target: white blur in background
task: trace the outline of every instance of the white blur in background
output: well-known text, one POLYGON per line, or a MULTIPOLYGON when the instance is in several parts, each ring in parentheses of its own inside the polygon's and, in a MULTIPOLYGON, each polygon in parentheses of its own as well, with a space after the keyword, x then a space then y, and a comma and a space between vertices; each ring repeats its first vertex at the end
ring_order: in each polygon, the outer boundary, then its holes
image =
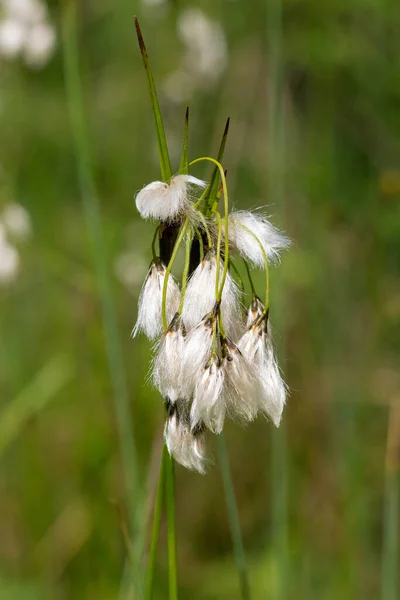
POLYGON ((6 287, 15 282, 18 277, 20 270, 20 255, 16 245, 17 242, 22 242, 29 238, 32 232, 30 215, 22 205, 13 202, 5 205, 0 215, 0 287, 6 287))
POLYGON ((228 61, 228 48, 226 38, 221 24, 211 19, 199 8, 188 8, 181 12, 177 20, 177 26, 178 34, 184 46, 184 50, 180 66, 177 71, 170 74, 164 81, 163 90, 168 99, 174 102, 179 103, 189 100, 197 89, 206 89, 212 87, 217 83, 227 67, 228 61))
POLYGON ((42 0, 0 0, 0 57, 6 60, 21 58, 30 68, 41 68, 48 62, 53 54, 56 43, 56 31, 50 22, 47 7, 42 0))

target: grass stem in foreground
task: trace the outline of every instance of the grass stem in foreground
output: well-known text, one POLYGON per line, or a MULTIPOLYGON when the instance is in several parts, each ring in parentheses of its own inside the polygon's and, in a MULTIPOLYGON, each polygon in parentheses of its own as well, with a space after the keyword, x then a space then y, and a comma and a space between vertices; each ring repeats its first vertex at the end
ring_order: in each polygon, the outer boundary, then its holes
POLYGON ((240 582, 241 600, 250 600, 251 596, 242 537, 239 518, 233 485, 230 471, 229 460, 224 438, 221 433, 218 437, 218 446, 219 458, 226 500, 229 520, 237 568, 240 582))
MULTIPOLYGON (((132 422, 129 404, 128 390, 121 343, 118 330, 117 316, 112 293, 108 269, 108 261, 99 204, 91 168, 91 159, 84 115, 81 83, 79 69, 79 59, 77 39, 77 1, 62 3, 62 43, 67 100, 77 164, 79 185, 82 199, 85 220, 90 239, 99 297, 101 305, 107 355, 113 395, 129 514, 129 523, 131 536, 136 530, 140 517, 138 508, 135 504, 139 489, 139 480, 135 447, 131 428, 132 422)), ((136 575, 135 587, 139 590, 141 586, 136 575)), ((138 574, 139 569, 135 568, 138 574)))
POLYGON ((167 452, 166 463, 166 497, 167 519, 168 560, 169 588, 169 600, 177 600, 178 596, 177 583, 177 563, 176 540, 175 498, 175 477, 174 460, 167 452))
POLYGON ((166 446, 164 443, 161 457, 160 470, 155 503, 152 530, 152 534, 147 572, 145 600, 151 600, 153 592, 154 573, 158 544, 163 504, 164 492, 166 481, 166 470, 167 462, 169 459, 166 446))

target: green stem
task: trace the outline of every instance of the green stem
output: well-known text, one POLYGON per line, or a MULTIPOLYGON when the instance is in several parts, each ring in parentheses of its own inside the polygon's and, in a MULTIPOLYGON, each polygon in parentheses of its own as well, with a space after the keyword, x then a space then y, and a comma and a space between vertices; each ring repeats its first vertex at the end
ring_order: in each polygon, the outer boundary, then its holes
POLYGON ((209 229, 207 225, 206 219, 201 211, 197 211, 197 215, 198 215, 202 223, 204 230, 206 234, 208 245, 210 249, 213 246, 209 229))
POLYGON ((242 261, 244 262, 247 274, 253 297, 253 299, 256 295, 256 292, 253 281, 251 275, 250 269, 246 260, 242 261))
POLYGON ((158 145, 161 172, 163 181, 166 182, 170 180, 172 173, 170 160, 162 118, 160 110, 155 86, 151 68, 147 52, 137 17, 134 17, 139 46, 145 68, 150 96, 155 122, 158 145))
POLYGON ((123 352, 119 335, 117 317, 108 269, 108 261, 99 204, 91 167, 91 158, 83 109, 82 92, 79 69, 79 58, 77 42, 77 2, 64 2, 62 10, 62 46, 67 100, 77 164, 79 184, 87 230, 90 238, 95 274, 101 306, 108 363, 113 392, 114 405, 129 512, 129 527, 131 536, 139 529, 140 515, 142 503, 138 503, 139 480, 136 453, 131 427, 132 423, 126 374, 124 368, 123 352))
POLYGON ((176 240, 172 254, 166 270, 163 286, 162 295, 162 317, 163 327, 166 332, 168 327, 166 311, 167 291, 168 282, 169 276, 171 272, 173 264, 175 260, 181 243, 183 239, 189 224, 189 220, 190 219, 186 218, 184 223, 176 240))
POLYGON ((167 531, 168 553, 168 558, 169 564, 168 568, 169 580, 169 600, 177 600, 178 596, 177 583, 177 564, 176 541, 175 507, 175 484, 174 463, 173 458, 167 455, 166 480, 166 496, 167 518, 167 531))
POLYGON ((162 508, 165 484, 166 484, 166 466, 168 458, 168 451, 164 443, 162 452, 159 477, 154 512, 152 528, 152 533, 149 557, 147 572, 146 587, 145 600, 151 600, 153 593, 154 574, 160 528, 162 512, 162 508))
POLYGON ((229 228, 229 202, 226 179, 224 170, 221 164, 216 160, 210 157, 202 157, 194 160, 189 163, 189 167, 201 161, 207 161, 211 162, 216 165, 219 170, 223 188, 224 202, 224 214, 225 236, 225 246, 224 267, 222 279, 220 289, 217 295, 217 300, 220 300, 222 295, 222 291, 224 287, 228 270, 229 260, 229 238, 228 234, 229 228))
POLYGON ((250 600, 251 596, 242 537, 239 518, 236 501, 231 475, 228 455, 224 438, 222 434, 218 436, 218 449, 224 489, 227 506, 236 564, 239 576, 241 593, 242 600, 250 600))
MULTIPOLYGON (((237 278, 238 278, 240 287, 243 294, 244 294, 245 290, 244 282, 238 269, 231 259, 229 262, 230 268, 232 268, 235 273, 237 278)), ((252 289, 253 291, 253 286, 252 289)))
POLYGON ((194 227, 194 230, 198 239, 199 243, 199 251, 200 257, 200 261, 201 263, 204 257, 204 248, 203 239, 202 235, 200 231, 197 227, 194 227))
POLYGON ((157 241, 160 228, 160 224, 156 229, 152 239, 152 245, 151 243, 152 253, 153 259, 155 259, 158 255, 156 251, 156 243, 157 241))
POLYGON ((220 214, 217 211, 216 216, 217 216, 218 228, 217 248, 216 251, 216 277, 215 288, 216 300, 219 300, 218 295, 219 290, 220 268, 220 253, 222 233, 222 226, 220 214))
POLYGON ((185 262, 182 276, 181 295, 180 297, 179 312, 181 314, 183 307, 185 294, 186 292, 190 262, 190 257, 192 242, 192 235, 188 234, 186 242, 185 262))
POLYGON ((266 252, 262 243, 253 231, 244 225, 243 224, 239 224, 242 228, 248 232, 257 242, 259 246, 262 253, 265 265, 266 279, 265 303, 264 310, 261 316, 263 316, 268 312, 269 306, 269 269, 268 258, 266 252))

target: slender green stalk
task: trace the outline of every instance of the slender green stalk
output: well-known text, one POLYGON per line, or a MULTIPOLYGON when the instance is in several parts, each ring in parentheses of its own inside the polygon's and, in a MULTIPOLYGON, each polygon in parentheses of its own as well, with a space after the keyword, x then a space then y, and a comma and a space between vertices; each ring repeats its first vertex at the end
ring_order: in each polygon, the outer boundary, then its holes
POLYGON ((217 294, 217 300, 220 300, 222 295, 222 291, 224 287, 228 270, 229 262, 229 238, 228 234, 229 226, 229 202, 227 186, 225 174, 224 170, 221 164, 216 160, 210 157, 201 157, 189 162, 189 167, 201 161, 208 161, 214 163, 219 170, 222 183, 224 199, 224 215, 225 237, 225 244, 224 267, 223 274, 219 290, 217 294))
POLYGON ((385 502, 383 532, 382 571, 382 589, 381 596, 382 600, 397 600, 399 597, 399 559, 400 553, 398 532, 400 524, 399 514, 400 510, 400 478, 398 470, 391 470, 386 474, 385 491, 385 502))
POLYGON ((193 236, 190 234, 188 234, 186 242, 185 257, 184 270, 183 268, 182 280, 180 300, 179 309, 179 313, 181 313, 183 308, 184 301, 187 285, 189 268, 190 264, 190 256, 193 236))
POLYGON ((238 279, 239 285, 242 292, 244 295, 245 290, 245 287, 243 279, 238 269, 232 260, 230 260, 229 263, 230 268, 235 272, 236 276, 238 279))
POLYGON ((162 315, 163 327, 166 332, 168 327, 166 311, 167 294, 168 284, 168 280, 181 243, 183 239, 189 225, 189 220, 190 219, 186 218, 184 223, 176 240, 170 261, 167 267, 164 279, 162 294, 162 315))
POLYGON ((175 483, 174 462, 173 458, 167 455, 166 478, 166 497, 167 519, 168 562, 169 588, 169 600, 177 600, 178 596, 177 583, 177 563, 176 540, 175 506, 175 483))
POLYGON ((202 262, 202 261, 204 257, 204 248, 203 239, 202 235, 200 231, 197 227, 194 227, 194 230, 198 239, 199 245, 200 262, 202 262))
POLYGON ((216 253, 216 272, 215 293, 218 301, 219 284, 220 276, 220 251, 221 247, 222 229, 221 217, 219 213, 216 213, 218 228, 217 246, 216 253))
POLYGON ((231 532, 236 564, 238 572, 240 585, 241 595, 241 600, 250 600, 251 596, 246 564, 244 548, 241 531, 235 496, 230 470, 228 455, 224 438, 222 434, 218 436, 218 450, 221 469, 230 525, 231 532))
MULTIPOLYGON (((208 202, 208 200, 214 200, 217 196, 219 185, 219 177, 218 179, 219 170, 217 166, 215 166, 212 173, 210 180, 210 184, 206 191, 205 198, 208 202)), ((217 161, 221 164, 223 158, 229 129, 230 121, 229 117, 226 122, 218 153, 217 157, 217 161)), ((210 211, 206 204, 206 215, 210 211)))
POLYGON ((197 211, 197 215, 198 215, 201 221, 205 231, 209 248, 210 248, 213 246, 209 229, 207 225, 206 219, 201 211, 197 211))
POLYGON ((188 133, 189 111, 189 107, 186 108, 184 127, 184 130, 181 156, 179 168, 179 174, 188 174, 188 133))
POLYGON ((168 451, 164 443, 162 452, 159 477, 154 512, 152 528, 152 533, 149 557, 147 572, 146 587, 145 600, 152 600, 155 566, 161 521, 164 492, 166 481, 166 469, 168 458, 168 451))
POLYGON ((143 61, 147 78, 151 102, 155 121, 161 172, 163 181, 168 182, 172 175, 171 165, 169 155, 163 123, 151 68, 147 52, 137 17, 134 17, 139 46, 143 61))
POLYGON ((399 570, 400 548, 399 538, 400 516, 400 409, 395 401, 391 406, 389 410, 385 474, 385 495, 383 532, 381 600, 396 600, 399 596, 399 570))
MULTIPOLYGON (((245 226, 246 225, 239 224, 242 228, 248 232, 257 242, 259 246, 262 253, 265 266, 266 280, 265 299, 265 303, 263 313, 264 316, 268 312, 269 308, 269 266, 267 254, 261 241, 252 230, 245 226)), ((249 277, 251 276, 248 270, 249 277)))
POLYGON ((79 183, 87 229, 90 237, 94 266, 102 312, 102 316, 115 411, 129 512, 129 525, 131 536, 137 528, 140 518, 138 507, 136 507, 139 487, 139 480, 135 447, 132 432, 132 421, 129 404, 129 398, 121 344, 119 336, 116 311, 112 294, 108 268, 108 260, 100 213, 99 201, 96 191, 91 166, 91 159, 84 116, 79 66, 77 39, 77 3, 73 1, 63 3, 62 20, 62 41, 67 100, 70 117, 77 164, 79 183))
POLYGON ((152 254, 154 260, 158 255, 158 254, 156 251, 156 245, 159 235, 159 231, 161 226, 160 225, 156 227, 152 240, 151 249, 152 247, 152 254))
MULTIPOLYGON (((285 146, 283 108, 284 104, 283 89, 283 62, 282 58, 283 46, 282 0, 269 0, 267 4, 267 35, 268 45, 267 49, 268 63, 268 149, 268 197, 270 202, 274 202, 281 212, 283 209, 285 197, 284 189, 285 183, 284 171, 285 165, 285 146)), ((287 438, 285 426, 283 422, 278 430, 272 430, 271 449, 272 477, 271 481, 272 521, 272 554, 275 558, 276 570, 276 580, 272 600, 286 600, 289 594, 288 586, 290 579, 289 574, 288 531, 288 504, 287 479, 288 475, 287 460, 287 438)), ((282 334, 280 348, 284 346, 284 312, 281 301, 278 311, 275 315, 275 321, 282 334)))
POLYGON ((252 278, 249 266, 246 260, 243 260, 243 262, 245 266, 248 277, 249 282, 251 289, 253 297, 255 297, 256 296, 256 292, 254 284, 252 278))

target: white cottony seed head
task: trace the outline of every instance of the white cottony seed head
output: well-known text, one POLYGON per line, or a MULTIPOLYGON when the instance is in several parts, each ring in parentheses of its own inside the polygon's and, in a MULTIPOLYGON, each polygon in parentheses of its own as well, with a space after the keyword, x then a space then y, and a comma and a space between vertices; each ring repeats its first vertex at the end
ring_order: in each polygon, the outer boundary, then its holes
POLYGON ((261 386, 257 370, 252 363, 251 364, 234 343, 227 339, 224 344, 223 352, 224 356, 223 365, 225 373, 225 383, 223 396, 227 411, 229 415, 247 421, 251 421, 255 419, 258 411, 258 402, 261 386))
MULTIPOLYGON (((157 338, 163 332, 162 313, 162 296, 166 270, 165 265, 159 260, 153 260, 139 296, 138 311, 138 318, 132 333, 134 338, 141 331, 151 339, 157 338)), ((180 293, 179 288, 171 274, 168 279, 167 287, 166 306, 167 320, 169 324, 179 307, 180 293)))
POLYGON ((184 345, 183 360, 181 365, 180 386, 182 396, 188 399, 192 396, 198 379, 198 373, 202 371, 211 353, 213 334, 215 323, 215 317, 212 313, 208 313, 197 327, 193 329, 187 334, 184 345))
POLYGON ((265 267, 265 263, 262 251, 259 244, 250 232, 251 230, 260 241, 264 249, 269 261, 273 263, 278 261, 280 250, 290 247, 290 240, 271 224, 265 216, 248 211, 236 211, 229 214, 229 241, 233 250, 237 250, 243 258, 247 259, 256 266, 263 268, 265 267))
POLYGON ((172 320, 166 332, 164 332, 158 345, 158 350, 154 359, 152 377, 155 386, 164 398, 169 398, 172 404, 181 396, 181 379, 180 375, 184 352, 184 348, 185 340, 183 327, 180 316, 177 313, 172 320))
POLYGON ((284 406, 286 401, 287 387, 281 376, 278 364, 275 357, 272 341, 270 328, 268 320, 264 319, 257 322, 248 329, 242 337, 238 345, 243 354, 254 367, 257 371, 261 383, 260 394, 258 400, 258 410, 268 416, 276 426, 279 426, 284 406))
POLYGON ((190 413, 191 429, 198 427, 202 423, 211 431, 215 433, 220 433, 223 427, 226 411, 222 396, 222 392, 224 384, 225 374, 218 357, 212 355, 209 360, 199 374, 199 378, 195 387, 194 397, 190 413))
POLYGON ((181 415, 179 411, 179 406, 168 409, 169 414, 164 427, 164 437, 167 448, 171 456, 179 463, 185 467, 203 474, 205 471, 205 464, 206 460, 204 444, 204 432, 199 428, 192 432, 185 420, 181 415))
POLYGON ((255 295, 246 313, 246 327, 249 328, 253 324, 256 319, 262 315, 264 308, 264 306, 260 299, 255 295))
MULTIPOLYGON (((207 253, 203 260, 194 271, 188 283, 182 315, 185 325, 188 330, 197 325, 206 314, 213 310, 216 302, 216 283, 217 261, 214 250, 207 253)), ((240 290, 233 279, 228 272, 222 294, 221 305, 220 309, 225 329, 228 335, 234 338, 241 332, 242 324, 242 314, 240 300, 240 290)), ((222 278, 223 268, 223 262, 221 259, 220 268, 220 282, 222 278)))
POLYGON ((176 219, 190 212, 192 206, 190 201, 189 186, 206 187, 206 182, 189 175, 175 175, 168 184, 160 181, 153 182, 144 187, 136 196, 136 208, 144 219, 152 218, 167 223, 175 222, 176 219))

